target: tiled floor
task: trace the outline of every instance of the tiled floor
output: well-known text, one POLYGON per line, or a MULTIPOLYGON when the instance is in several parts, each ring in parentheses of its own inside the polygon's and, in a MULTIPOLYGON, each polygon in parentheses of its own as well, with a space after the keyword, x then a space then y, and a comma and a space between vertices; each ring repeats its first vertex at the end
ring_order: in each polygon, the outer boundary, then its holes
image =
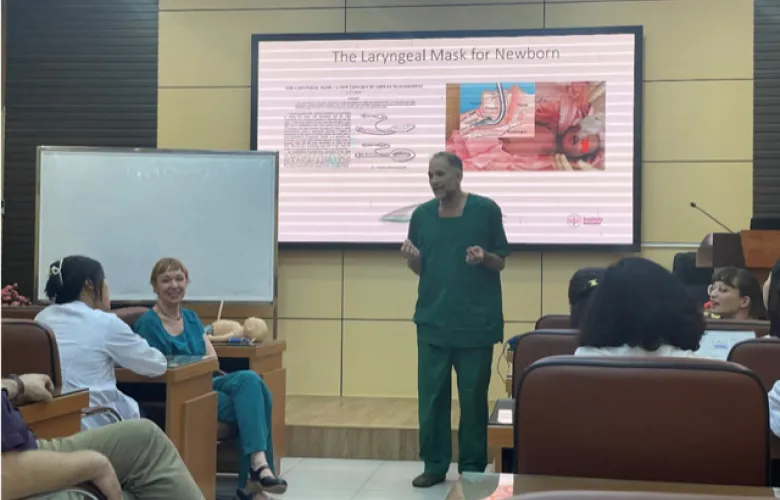
MULTIPOLYGON (((412 488, 411 482, 422 470, 422 464, 417 462, 380 461, 368 460, 309 459, 283 458, 282 466, 283 474, 290 486, 286 494, 277 497, 281 500, 345 500, 445 500, 458 476, 456 465, 451 466, 446 483, 425 490, 412 488)), ((219 498, 229 498, 235 488, 235 483, 231 484, 227 478, 219 478, 219 498)))

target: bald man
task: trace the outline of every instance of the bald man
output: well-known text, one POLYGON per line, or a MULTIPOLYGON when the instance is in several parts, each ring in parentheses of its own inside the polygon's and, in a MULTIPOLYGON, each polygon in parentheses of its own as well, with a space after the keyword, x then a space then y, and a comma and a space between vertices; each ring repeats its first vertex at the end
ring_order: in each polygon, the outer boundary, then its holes
POLYGON ((425 465, 423 473, 413 480, 413 487, 428 488, 444 481, 451 462, 451 426, 452 368, 456 372, 461 413, 459 429, 459 472, 484 472, 487 462, 488 389, 492 371, 493 345, 503 340, 502 292, 500 274, 509 253, 500 207, 491 199, 462 191, 463 166, 459 157, 449 152, 441 152, 432 156, 429 165, 429 182, 435 198, 415 208, 410 221, 408 237, 400 249, 410 269, 419 276, 418 297, 414 318, 417 328, 418 354, 418 408, 420 427, 420 453, 425 465))

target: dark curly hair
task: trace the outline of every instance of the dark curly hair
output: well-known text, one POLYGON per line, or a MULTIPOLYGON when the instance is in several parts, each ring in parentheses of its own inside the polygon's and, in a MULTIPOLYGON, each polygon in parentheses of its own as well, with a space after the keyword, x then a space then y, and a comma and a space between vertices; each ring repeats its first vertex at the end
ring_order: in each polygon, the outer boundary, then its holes
POLYGON ((606 269, 603 281, 595 290, 588 309, 580 325, 580 345, 595 348, 617 347, 625 345, 642 348, 648 351, 654 351, 665 345, 692 351, 697 351, 706 327, 702 311, 695 301, 687 292, 682 282, 661 265, 643 258, 629 257, 621 260, 606 269))

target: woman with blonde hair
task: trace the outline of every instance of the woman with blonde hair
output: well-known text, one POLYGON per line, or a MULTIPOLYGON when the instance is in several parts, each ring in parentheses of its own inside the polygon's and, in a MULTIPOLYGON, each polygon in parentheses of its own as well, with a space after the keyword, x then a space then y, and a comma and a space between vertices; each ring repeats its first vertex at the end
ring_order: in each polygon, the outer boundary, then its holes
MULTIPOLYGON (((238 500, 265 498, 265 492, 284 493, 288 487, 286 481, 275 475, 272 436, 272 400, 270 392, 260 377, 254 371, 243 370, 217 376, 213 379, 213 389, 218 395, 218 421, 237 426, 239 434, 240 462, 238 500)), ((205 332, 205 328, 195 312, 181 307, 189 281, 189 272, 182 262, 174 258, 163 258, 157 262, 153 268, 150 281, 157 298, 155 306, 138 319, 133 329, 148 341, 150 345, 167 355, 202 355, 216 358, 216 352, 205 332)))

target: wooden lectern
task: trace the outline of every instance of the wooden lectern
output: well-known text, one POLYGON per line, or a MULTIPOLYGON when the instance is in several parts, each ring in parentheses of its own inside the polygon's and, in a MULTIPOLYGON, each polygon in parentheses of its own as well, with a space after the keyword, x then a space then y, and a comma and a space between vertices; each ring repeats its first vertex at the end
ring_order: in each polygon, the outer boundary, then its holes
POLYGON ((730 266, 734 266, 746 268, 754 272, 761 282, 766 278, 769 271, 780 257, 780 230, 744 230, 738 233, 710 233, 702 241, 697 251, 696 258, 696 267, 710 267, 714 268, 730 266))

